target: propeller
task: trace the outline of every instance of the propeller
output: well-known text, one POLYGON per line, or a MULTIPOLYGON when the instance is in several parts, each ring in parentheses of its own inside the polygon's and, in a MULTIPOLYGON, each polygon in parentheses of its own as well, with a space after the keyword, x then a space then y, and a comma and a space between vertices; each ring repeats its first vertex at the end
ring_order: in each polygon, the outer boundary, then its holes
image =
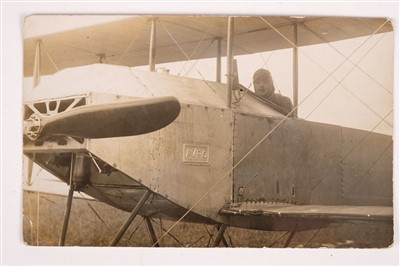
POLYGON ((65 135, 80 138, 104 138, 130 136, 138 135, 148 133, 162 128, 174 121, 180 112, 180 106, 179 101, 174 97, 168 96, 166 97, 161 97, 110 103, 106 104, 81 106, 64 112, 49 116, 42 116, 34 113, 28 119, 24 121, 24 134, 32 140, 35 140, 56 135, 65 135))

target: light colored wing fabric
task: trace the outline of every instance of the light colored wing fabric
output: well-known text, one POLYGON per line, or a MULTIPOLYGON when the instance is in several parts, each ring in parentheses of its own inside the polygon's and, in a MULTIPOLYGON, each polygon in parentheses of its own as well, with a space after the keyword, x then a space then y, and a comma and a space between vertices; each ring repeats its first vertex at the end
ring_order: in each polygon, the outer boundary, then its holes
MULTIPOLYGON (((41 66, 41 75, 48 75, 65 68, 103 62, 110 64, 130 66, 140 66, 148 64, 151 24, 152 16, 121 16, 122 19, 96 25, 41 36, 37 35, 32 37, 29 33, 30 16, 25 20, 25 32, 27 37, 24 41, 24 76, 32 76, 35 59, 36 45, 39 39, 42 45, 41 66)), ((302 18, 282 17, 235 17, 234 30, 235 37, 234 46, 234 55, 240 55, 289 48, 293 47, 294 37, 294 22, 299 21, 297 46, 303 46, 352 38, 373 34, 378 29, 377 33, 393 31, 392 24, 383 18, 306 17, 302 18)), ((228 16, 161 16, 156 18, 156 64, 180 61, 191 59, 212 58, 217 56, 217 40, 221 38, 221 50, 222 56, 226 55, 226 43, 228 20, 228 16)), ((87 19, 88 16, 73 16, 77 19, 87 19)), ((60 16, 56 16, 59 22, 60 16)))

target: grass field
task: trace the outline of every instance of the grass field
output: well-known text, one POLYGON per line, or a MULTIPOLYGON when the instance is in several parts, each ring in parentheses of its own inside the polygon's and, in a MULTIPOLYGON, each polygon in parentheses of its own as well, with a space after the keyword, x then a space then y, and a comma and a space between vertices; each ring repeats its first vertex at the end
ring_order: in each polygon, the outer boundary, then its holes
MULTIPOLYGON (((97 201, 78 199, 74 199, 70 219, 65 245, 72 246, 108 246, 130 213, 119 210, 97 201)), ((296 232, 289 246, 297 248, 315 248, 319 247, 336 248, 383 248, 391 245, 393 236, 393 228, 387 225, 377 224, 357 223, 359 224, 346 224, 310 231, 296 232)), ((34 192, 23 191, 23 237, 26 244, 36 246, 57 246, 61 232, 66 201, 66 197, 34 192)), ((211 245, 217 233, 216 228, 211 225, 193 224, 181 222, 170 231, 171 235, 166 235, 160 242, 161 247, 207 247, 211 245)), ((267 247, 278 248, 283 247, 289 235, 289 232, 270 232, 229 227, 224 234, 229 247, 267 247)), ((142 217, 138 216, 131 225, 117 246, 142 247, 151 247, 152 243, 146 223, 142 217)), ((173 225, 175 221, 154 219, 153 224, 158 239, 173 225)))

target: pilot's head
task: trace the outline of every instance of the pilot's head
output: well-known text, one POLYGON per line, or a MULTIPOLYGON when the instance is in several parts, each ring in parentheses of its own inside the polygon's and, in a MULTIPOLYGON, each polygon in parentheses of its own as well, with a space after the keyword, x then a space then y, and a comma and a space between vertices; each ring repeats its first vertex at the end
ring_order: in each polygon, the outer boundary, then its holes
POLYGON ((262 97, 267 98, 271 97, 275 92, 275 89, 271 75, 271 74, 268 70, 264 69, 259 69, 254 73, 253 78, 253 83, 255 91, 256 94, 262 97))

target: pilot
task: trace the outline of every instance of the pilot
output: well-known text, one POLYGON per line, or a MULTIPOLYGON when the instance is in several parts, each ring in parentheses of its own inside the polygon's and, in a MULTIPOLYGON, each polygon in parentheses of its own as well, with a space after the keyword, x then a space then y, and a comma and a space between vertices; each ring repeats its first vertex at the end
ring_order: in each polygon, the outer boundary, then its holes
POLYGON ((275 87, 272 78, 271 74, 268 70, 264 69, 258 69, 253 76, 253 83, 256 95, 262 98, 262 100, 266 101, 268 105, 272 107, 275 110, 287 116, 293 109, 293 105, 289 97, 284 96, 279 93, 275 93, 275 87))

